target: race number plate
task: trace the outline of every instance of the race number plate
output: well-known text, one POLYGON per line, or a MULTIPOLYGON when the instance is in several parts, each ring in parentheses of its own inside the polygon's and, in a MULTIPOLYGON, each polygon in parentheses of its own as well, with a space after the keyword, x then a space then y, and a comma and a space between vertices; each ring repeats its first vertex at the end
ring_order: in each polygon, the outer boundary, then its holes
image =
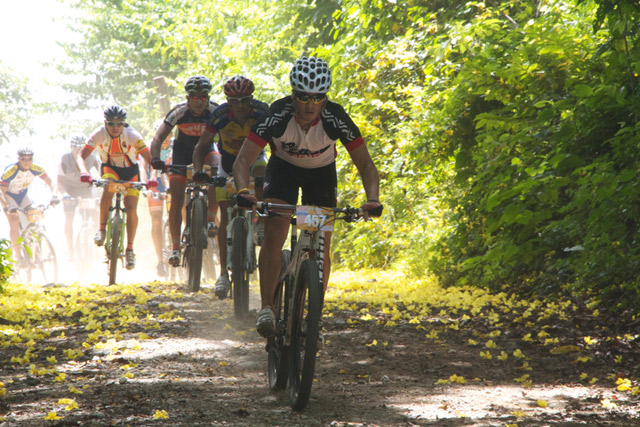
POLYGON ((330 209, 313 206, 297 206, 296 210, 297 224, 298 229, 313 231, 319 230, 320 231, 332 231, 334 222, 334 212, 330 209))
POLYGON ((108 188, 109 192, 124 194, 127 190, 126 186, 120 183, 109 182, 108 188))

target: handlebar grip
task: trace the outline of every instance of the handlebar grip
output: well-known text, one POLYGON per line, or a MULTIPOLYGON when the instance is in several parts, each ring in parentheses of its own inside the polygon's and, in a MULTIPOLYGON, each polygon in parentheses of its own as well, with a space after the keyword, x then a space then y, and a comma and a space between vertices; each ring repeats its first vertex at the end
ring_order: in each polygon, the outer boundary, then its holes
POLYGON ((381 203, 378 207, 371 209, 367 211, 369 215, 370 216, 375 217, 379 217, 382 215, 383 209, 384 208, 382 204, 381 203))

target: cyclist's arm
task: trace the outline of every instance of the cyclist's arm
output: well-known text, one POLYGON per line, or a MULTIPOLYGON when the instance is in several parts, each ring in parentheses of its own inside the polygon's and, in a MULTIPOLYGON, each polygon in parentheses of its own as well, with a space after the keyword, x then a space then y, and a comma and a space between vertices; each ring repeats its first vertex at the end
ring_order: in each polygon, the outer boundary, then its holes
POLYGON ((140 161, 139 168, 140 177, 140 181, 145 182, 146 182, 149 178, 150 180, 153 173, 153 169, 151 172, 148 177, 147 171, 150 164, 145 160, 143 156, 140 161))
POLYGON ((193 154, 193 159, 194 172, 200 171, 202 169, 204 161, 204 157, 206 156, 208 149, 213 141, 214 140, 215 134, 205 129, 199 139, 194 149, 193 154))
POLYGON ((85 159, 91 154, 92 150, 92 149, 85 145, 79 152, 77 156, 76 157, 76 163, 82 175, 84 172, 85 174, 89 172, 88 171, 85 163, 85 159))
POLYGON ((145 144, 145 149, 139 152, 139 154, 142 158, 146 164, 146 165, 150 165, 152 161, 152 158, 150 150, 146 150, 146 146, 145 144))
POLYGON ((255 163, 258 157, 264 149, 249 139, 245 139, 236 159, 233 166, 233 174, 237 192, 238 191, 249 187, 250 174, 252 165, 255 163))
POLYGON ((50 189, 52 194, 54 194, 55 196, 56 190, 56 189, 53 182, 49 176, 47 175, 43 176, 41 178, 47 185, 50 189))
POLYGON ((161 150, 162 143, 172 131, 173 127, 166 122, 163 122, 158 129, 151 143, 150 150, 151 154, 151 158, 160 158, 161 150))
POLYGON ((6 194, 7 188, 5 185, 0 185, 0 203, 3 209, 9 206, 6 194))
POLYGON ((363 144, 349 152, 351 158, 359 172, 368 201, 374 201, 379 202, 379 175, 376 167, 371 158, 370 154, 367 149, 366 145, 363 144))

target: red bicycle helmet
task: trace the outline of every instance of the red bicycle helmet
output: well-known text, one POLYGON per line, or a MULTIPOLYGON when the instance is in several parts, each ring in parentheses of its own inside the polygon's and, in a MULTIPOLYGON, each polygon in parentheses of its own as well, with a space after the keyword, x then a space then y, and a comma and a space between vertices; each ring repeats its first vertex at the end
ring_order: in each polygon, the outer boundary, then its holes
POLYGON ((226 81, 223 87, 225 96, 230 97, 236 98, 249 96, 254 92, 255 88, 253 82, 249 79, 243 76, 235 76, 226 81))

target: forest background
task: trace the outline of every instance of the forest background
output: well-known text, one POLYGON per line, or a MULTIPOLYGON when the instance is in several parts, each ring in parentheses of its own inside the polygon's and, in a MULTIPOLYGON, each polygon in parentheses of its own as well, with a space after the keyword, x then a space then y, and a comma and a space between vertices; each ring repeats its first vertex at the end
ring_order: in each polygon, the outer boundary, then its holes
MULTIPOLYGON (((83 41, 64 45, 70 60, 57 64, 59 71, 74 78, 64 89, 76 95, 74 103, 35 105, 28 93, 29 83, 13 75, 5 63, 0 70, 0 143, 28 127, 34 110, 56 109, 69 118, 60 125, 62 135, 81 129, 88 133, 96 122, 78 118, 77 111, 117 102, 129 110, 128 122, 150 137, 153 123, 161 117, 154 78, 164 76, 172 105, 183 99, 183 82, 193 74, 206 74, 220 90, 213 98, 222 102, 221 83, 234 74, 245 74, 256 83, 255 97, 269 103, 289 92, 288 71, 300 55, 317 55, 327 60, 334 74, 330 98, 343 105, 361 129, 381 174, 381 202, 386 206, 383 220, 353 228, 343 226, 335 245, 335 264, 352 269, 364 267, 400 268, 419 276, 432 273, 445 285, 468 285, 529 295, 561 296, 601 302, 612 311, 632 313, 640 307, 639 184, 638 180, 640 36, 640 3, 629 0, 568 1, 344 0, 305 1, 131 0, 60 0, 83 12, 68 21, 83 41)), ((340 201, 358 205, 363 199, 361 184, 345 150, 338 150, 340 201)))

